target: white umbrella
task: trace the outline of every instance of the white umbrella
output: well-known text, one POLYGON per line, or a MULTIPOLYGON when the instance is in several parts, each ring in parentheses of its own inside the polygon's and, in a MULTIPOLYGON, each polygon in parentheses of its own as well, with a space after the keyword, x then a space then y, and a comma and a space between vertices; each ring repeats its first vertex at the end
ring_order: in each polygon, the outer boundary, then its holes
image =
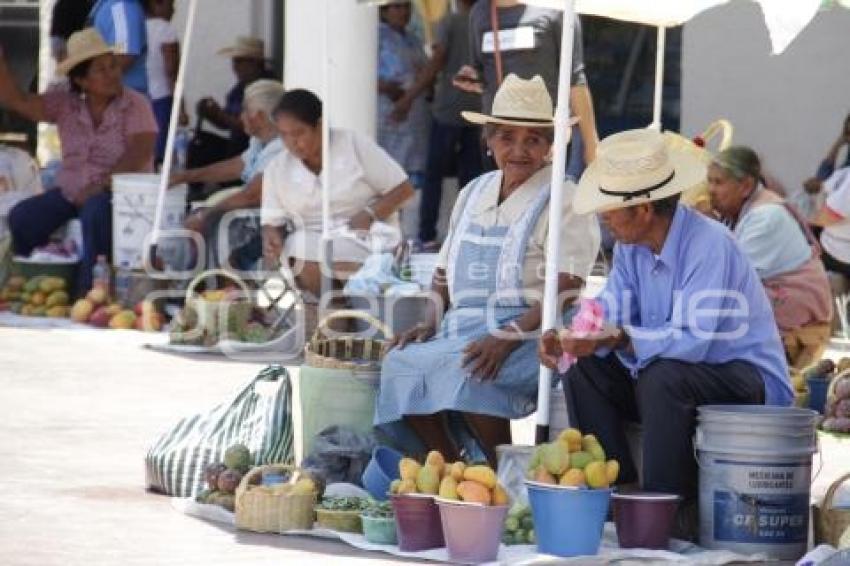
MULTIPOLYGON (((572 66, 573 21, 575 12, 658 26, 655 90, 652 127, 660 129, 660 120, 663 77, 665 28, 681 24, 708 8, 724 3, 727 0, 655 0, 639 2, 632 0, 524 0, 525 4, 564 10, 559 77, 567 77, 572 66)), ((557 318, 557 287, 559 271, 557 261, 560 245, 559 229, 561 217, 563 176, 568 128, 569 102, 568 89, 559 88, 556 112, 555 141, 549 214, 550 231, 547 246, 546 274, 543 309, 542 329, 556 328, 557 318)), ((761 6, 770 34, 774 53, 780 53, 812 19, 820 6, 821 0, 797 0, 790 2, 783 0, 757 0, 761 6)), ((548 441, 551 385, 551 369, 540 366, 536 423, 536 443, 548 441)))

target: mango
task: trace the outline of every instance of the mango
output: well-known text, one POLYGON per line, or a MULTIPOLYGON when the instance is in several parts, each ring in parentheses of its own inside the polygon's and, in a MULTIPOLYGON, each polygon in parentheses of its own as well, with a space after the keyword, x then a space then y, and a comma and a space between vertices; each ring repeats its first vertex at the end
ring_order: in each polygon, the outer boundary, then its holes
POLYGON ((596 489, 609 487, 609 483, 607 474, 606 465, 604 462, 594 461, 587 465, 584 471, 587 483, 589 487, 596 489))
POLYGON ((409 479, 403 479, 399 485, 397 493, 400 495, 417 493, 417 488, 415 480, 409 479))
POLYGON ((441 498, 453 500, 459 500, 458 490, 457 492, 458 482, 451 476, 449 475, 444 477, 440 483, 438 494, 441 498))
POLYGON ((399 488, 402 482, 402 480, 400 479, 396 479, 391 482, 390 486, 389 491, 392 494, 396 494, 399 492, 399 488))
POLYGON ((488 466, 478 465, 474 466, 466 467, 463 474, 464 480, 477 482, 482 485, 487 489, 493 489, 497 483, 496 473, 488 466))
POLYGON ((30 294, 36 292, 39 288, 41 281, 45 278, 42 276, 38 276, 28 280, 23 286, 23 291, 30 294))
MULTIPOLYGON (((112 303, 105 307, 107 312, 110 316, 114 316, 118 314, 124 310, 122 306, 117 303, 112 303)), ((130 312, 135 315, 134 311, 128 310, 130 312)))
POLYGON ((575 468, 570 468, 560 479, 559 484, 563 486, 578 487, 582 487, 586 486, 586 481, 585 474, 581 469, 575 468))
POLYGON ((583 450, 589 452, 590 446, 595 445, 599 445, 598 439, 592 434, 586 434, 582 439, 582 446, 583 450))
POLYGON ((57 306, 63 306, 67 305, 69 301, 69 297, 68 293, 62 290, 56 290, 49 294, 46 300, 45 305, 49 308, 57 306))
POLYGON ((464 478, 464 473, 466 466, 464 462, 458 461, 451 464, 451 477, 457 482, 461 482, 464 478))
POLYGON ((109 322, 109 328, 114 329, 127 329, 125 330, 133 329, 136 321, 136 316, 134 312, 130 310, 125 310, 119 312, 112 317, 109 322))
POLYGON ((65 283, 64 279, 56 277, 47 277, 40 281, 39 286, 39 290, 45 293, 45 294, 49 294, 55 291, 62 290, 65 288, 65 283))
POLYGON ((32 310, 36 307, 32 307, 34 306, 28 304, 24 304, 21 308, 20 313, 21 315, 26 316, 31 316, 32 312, 32 310))
POLYGON ((421 466, 417 461, 410 458, 404 458, 400 461, 399 466, 400 478, 403 480, 410 480, 415 482, 418 473, 421 466))
POLYGON ((558 441, 567 446, 569 452, 577 452, 582 450, 582 434, 578 429, 572 428, 568 428, 561 432, 558 437, 558 441))
POLYGON ((620 470, 620 466, 618 461, 613 459, 606 462, 606 473, 609 484, 613 484, 617 481, 619 474, 620 470))
POLYGON ((570 455, 570 467, 577 469, 582 470, 593 460, 593 456, 589 452, 581 451, 579 452, 575 452, 570 455))
POLYGON ((570 458, 570 454, 567 447, 559 442, 554 442, 544 446, 542 464, 550 474, 557 477, 564 473, 569 468, 570 458))
POLYGON ((317 491, 315 483, 310 477, 306 477, 300 479, 296 482, 292 488, 292 494, 312 494, 317 491))
POLYGON ((36 291, 31 294, 30 299, 30 303, 35 306, 40 306, 45 304, 47 298, 46 294, 40 291, 36 291))
POLYGON ((493 490, 492 497, 492 501, 493 505, 500 506, 509 504, 509 497, 506 491, 502 485, 497 483, 497 484, 493 490))
POLYGON ((438 469, 442 469, 445 464, 445 460, 442 454, 439 451, 433 450, 428 453, 426 457, 425 464, 433 466, 438 469))
POLYGON ((108 298, 107 291, 103 287, 97 286, 88 292, 85 298, 90 301, 93 305, 98 306, 102 305, 106 303, 108 298))
POLYGON ((6 283, 6 287, 10 290, 15 291, 19 291, 23 288, 26 283, 26 279, 21 276, 11 276, 6 283))
POLYGON ((477 481, 468 480, 459 483, 457 487, 457 493, 462 501, 469 502, 479 503, 490 506, 492 499, 490 490, 477 481))
POLYGON ((31 316, 45 316, 46 314, 46 307, 42 305, 38 306, 34 306, 31 312, 31 316))
POLYGON ((606 455, 604 450, 600 444, 596 444, 590 446, 588 451, 591 455, 595 461, 602 462, 606 462, 606 455))
POLYGON ((538 445, 535 449, 529 462, 528 469, 531 470, 536 470, 541 463, 542 463, 543 449, 545 445, 538 445))
POLYGON ((533 475, 532 480, 544 484, 555 485, 557 482, 554 476, 553 476, 541 465, 535 470, 533 475))
POLYGON ((65 318, 68 313, 69 307, 62 305, 58 305, 46 309, 46 316, 52 318, 65 318))
POLYGON ((417 474, 416 483, 417 490, 421 493, 435 495, 438 493, 440 485, 440 469, 430 464, 426 464, 420 468, 417 474))

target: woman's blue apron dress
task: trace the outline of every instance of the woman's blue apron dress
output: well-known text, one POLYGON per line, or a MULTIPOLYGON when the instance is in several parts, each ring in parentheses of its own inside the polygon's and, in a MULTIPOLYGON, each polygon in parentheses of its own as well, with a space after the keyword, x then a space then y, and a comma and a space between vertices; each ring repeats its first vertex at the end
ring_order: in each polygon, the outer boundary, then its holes
POLYGON ((527 339, 507 357, 494 380, 483 381, 473 378, 469 369, 462 366, 465 347, 523 315, 531 307, 523 297, 522 278, 524 256, 529 239, 549 200, 549 183, 544 183, 519 221, 510 226, 484 227, 475 222, 472 214, 488 183, 497 182, 498 171, 483 175, 471 183, 469 196, 448 249, 447 272, 451 303, 434 338, 424 343, 411 343, 401 350, 392 349, 383 360, 379 393, 376 402, 375 425, 385 425, 401 420, 404 415, 421 415, 449 411, 476 413, 511 419, 525 417, 536 408, 539 363, 536 339, 527 339))

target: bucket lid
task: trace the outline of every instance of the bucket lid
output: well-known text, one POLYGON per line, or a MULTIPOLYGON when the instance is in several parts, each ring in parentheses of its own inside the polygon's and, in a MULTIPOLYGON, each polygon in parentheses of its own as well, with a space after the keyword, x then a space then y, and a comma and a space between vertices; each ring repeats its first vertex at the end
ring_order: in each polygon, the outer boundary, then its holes
POLYGON ((819 414, 810 409, 791 407, 760 405, 703 405, 698 408, 698 418, 702 420, 717 418, 721 419, 736 418, 759 421, 771 418, 801 420, 815 419, 819 414))
POLYGON ((668 493, 649 492, 635 491, 634 492, 614 493, 612 497, 616 499, 629 500, 652 501, 677 501, 681 499, 680 495, 668 493))

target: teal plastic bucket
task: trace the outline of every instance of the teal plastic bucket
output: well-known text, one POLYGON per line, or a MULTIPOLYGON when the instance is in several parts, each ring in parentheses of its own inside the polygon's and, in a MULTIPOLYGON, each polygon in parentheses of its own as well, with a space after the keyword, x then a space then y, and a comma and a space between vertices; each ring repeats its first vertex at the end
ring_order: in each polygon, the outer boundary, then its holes
POLYGON ((608 512, 612 490, 608 489, 583 489, 544 485, 534 482, 526 482, 534 523, 538 550, 543 553, 561 557, 592 556, 597 554, 600 546, 605 520, 608 512))
POLYGON ((812 456, 817 450, 815 425, 817 413, 807 409, 783 407, 717 405, 700 407, 695 441, 700 469, 699 479, 700 543, 705 548, 727 550, 743 554, 763 553, 776 560, 796 560, 806 553, 808 541, 812 456))

